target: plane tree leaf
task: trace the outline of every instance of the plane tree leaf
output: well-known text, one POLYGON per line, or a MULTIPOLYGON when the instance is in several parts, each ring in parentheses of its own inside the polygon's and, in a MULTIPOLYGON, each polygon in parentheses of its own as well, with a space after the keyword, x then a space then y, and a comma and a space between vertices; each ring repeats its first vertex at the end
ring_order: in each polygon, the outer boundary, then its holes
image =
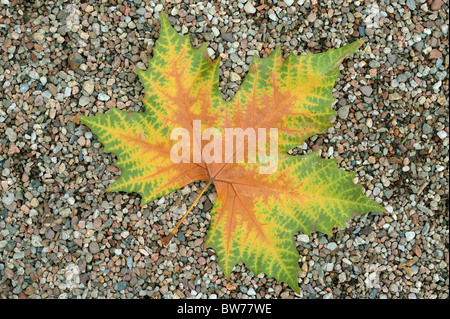
POLYGON ((292 53, 286 58, 282 57, 281 50, 277 48, 269 57, 262 59, 255 55, 246 78, 231 101, 223 101, 218 88, 220 58, 212 62, 204 44, 198 49, 193 49, 187 36, 181 36, 172 28, 165 15, 161 12, 161 29, 148 70, 139 70, 139 76, 144 86, 144 112, 128 112, 113 108, 107 113, 80 117, 81 122, 87 125, 104 145, 106 151, 117 155, 116 165, 121 168, 121 176, 109 187, 108 191, 136 192, 142 196, 142 205, 195 181, 203 180, 213 182, 219 196, 211 211, 211 222, 205 245, 214 249, 224 273, 228 277, 237 263, 242 262, 257 275, 262 272, 290 285, 294 290, 299 291, 297 276, 299 257, 292 238, 297 231, 309 234, 316 230, 330 235, 334 227, 345 227, 345 222, 354 216, 372 211, 385 211, 382 207, 365 196, 361 186, 353 184, 355 174, 338 169, 336 160, 320 158, 316 152, 301 156, 289 156, 286 151, 304 142, 308 137, 322 132, 332 126, 330 119, 336 112, 331 109, 333 87, 338 76, 341 62, 360 47, 364 40, 359 40, 343 47, 318 54, 296 55, 292 53), (207 142, 194 134, 194 121, 201 121, 201 128, 214 127, 222 132, 227 128, 278 129, 278 162, 275 172, 261 175, 259 163, 236 163, 236 154, 219 162, 206 162, 202 156, 198 162, 193 161, 196 151, 201 151, 207 142), (171 131, 183 127, 193 136, 190 151, 175 164, 169 155, 175 141, 170 139, 171 131))

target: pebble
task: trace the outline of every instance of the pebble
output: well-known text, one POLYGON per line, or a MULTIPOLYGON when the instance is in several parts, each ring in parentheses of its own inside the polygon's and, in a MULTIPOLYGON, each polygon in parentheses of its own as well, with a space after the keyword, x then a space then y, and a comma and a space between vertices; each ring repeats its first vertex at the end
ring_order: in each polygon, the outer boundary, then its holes
POLYGON ((18 252, 14 253, 13 258, 14 260, 18 260, 24 258, 25 254, 23 251, 18 252))
POLYGON ((235 40, 233 36, 233 34, 229 33, 222 33, 221 36, 225 41, 230 42, 235 42, 235 40))
POLYGON ((85 106, 89 104, 90 100, 89 101, 89 97, 85 96, 82 96, 79 101, 79 105, 81 106, 85 106))
POLYGON ((89 244, 89 251, 93 254, 95 254, 99 252, 100 250, 100 248, 97 242, 94 241, 89 244))
MULTIPOLYGON (((220 32, 218 28, 214 27, 211 28, 213 29, 211 29, 215 37, 218 37, 220 34, 220 32)), ((209 49, 213 50, 211 48, 207 48, 209 49)), ((213 51, 214 53, 214 50, 213 51)))
POLYGON ((98 95, 98 99, 101 101, 108 101, 110 100, 110 96, 106 95, 108 94, 101 93, 98 95))
POLYGON ((342 261, 348 265, 352 265, 353 264, 349 259, 345 258, 343 258, 342 261))
POLYGON ((309 241, 309 236, 305 234, 299 234, 297 238, 299 242, 301 242, 308 243, 309 241))
POLYGON ((430 226, 427 222, 422 229, 421 233, 422 235, 426 235, 428 232, 430 228, 430 226))
POLYGON ((2 197, 2 201, 5 206, 9 206, 10 205, 14 202, 15 198, 14 194, 12 193, 8 193, 2 197))
POLYGON ((331 251, 335 250, 337 248, 337 244, 335 242, 331 242, 327 244, 327 249, 331 251))
POLYGON ((126 281, 121 281, 115 284, 114 288, 116 291, 121 291, 126 289, 127 288, 127 284, 126 281))
POLYGON ((240 75, 234 72, 231 72, 230 75, 230 81, 233 82, 239 82, 241 81, 241 77, 239 76, 240 75))
POLYGON ((448 137, 448 133, 446 131, 442 130, 440 131, 438 131, 437 134, 440 139, 444 139, 448 137))
POLYGON ((61 151, 63 146, 62 144, 57 144, 56 147, 53 148, 53 154, 55 154, 61 151))
POLYGON ((39 206, 39 204, 40 204, 38 199, 36 198, 32 198, 30 202, 31 207, 35 208, 39 206))
POLYGON ((24 94, 29 90, 29 84, 27 83, 23 83, 25 84, 21 84, 20 87, 20 91, 23 95, 24 94))
POLYGON ((248 0, 244 6, 245 13, 246 12, 250 14, 252 14, 256 12, 256 9, 252 4, 250 0, 248 0))
POLYGON ((405 235, 406 239, 408 242, 414 239, 415 235, 415 232, 411 232, 413 231, 409 232, 406 232, 405 235))
POLYGON ((40 77, 38 73, 34 70, 31 70, 29 74, 30 78, 35 79, 33 80, 37 80, 41 78, 40 77))
POLYGON ((429 125, 426 123, 424 123, 422 127, 422 130, 424 134, 429 134, 433 132, 433 128, 429 125))
POLYGON ((186 240, 185 236, 182 232, 178 232, 177 235, 178 240, 181 242, 185 242, 186 240))
POLYGON ((372 87, 368 86, 362 86, 360 89, 363 94, 367 96, 371 96, 373 91, 372 87))
POLYGON ((332 263, 327 263, 326 267, 326 271, 329 272, 331 272, 333 270, 334 266, 334 264, 332 263))
POLYGON ((415 0, 406 0, 406 4, 410 10, 414 11, 416 8, 416 4, 415 0))
POLYGON ((5 131, 5 133, 10 142, 14 143, 15 141, 16 143, 17 138, 17 134, 14 129, 13 129, 9 127, 7 127, 5 131))
POLYGON ((251 296, 255 296, 256 294, 255 290, 251 287, 250 287, 247 292, 247 295, 251 296))
POLYGON ((82 62, 82 56, 77 52, 75 52, 71 54, 68 59, 70 68, 75 71, 78 70, 82 62))
POLYGON ((338 109, 338 116, 342 119, 344 120, 348 118, 350 107, 351 106, 343 106, 338 109))
POLYGON ((94 91, 94 80, 92 79, 87 80, 89 81, 84 82, 83 87, 84 90, 91 96, 94 91))

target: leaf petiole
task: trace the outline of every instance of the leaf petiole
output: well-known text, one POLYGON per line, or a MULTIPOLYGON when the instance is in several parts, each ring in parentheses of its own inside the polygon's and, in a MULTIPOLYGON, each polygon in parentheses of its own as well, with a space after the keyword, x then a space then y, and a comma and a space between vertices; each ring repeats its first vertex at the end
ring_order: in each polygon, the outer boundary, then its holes
POLYGON ((189 213, 194 207, 204 193, 212 183, 213 183, 214 179, 210 179, 207 184, 203 189, 189 208, 178 223, 176 227, 166 236, 162 239, 162 245, 167 246, 170 242, 173 237, 177 232, 182 223, 189 213))

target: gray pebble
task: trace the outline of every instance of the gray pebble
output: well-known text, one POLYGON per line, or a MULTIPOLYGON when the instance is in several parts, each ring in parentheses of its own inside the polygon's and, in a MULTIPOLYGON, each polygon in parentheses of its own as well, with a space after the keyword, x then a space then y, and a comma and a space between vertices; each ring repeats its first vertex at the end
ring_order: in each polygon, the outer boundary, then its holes
POLYGON ((327 249, 329 249, 331 251, 335 250, 337 248, 337 244, 335 242, 331 242, 327 244, 327 249))
POLYGON ((371 96, 371 95, 373 91, 372 87, 368 86, 362 86, 360 89, 363 94, 367 96, 371 96))
POLYGON ((87 106, 85 105, 89 104, 90 100, 88 96, 82 96, 79 101, 79 105, 82 106, 87 106))
POLYGON ((99 252, 100 250, 100 248, 97 242, 94 241, 89 244, 89 251, 93 254, 95 254, 99 252))
POLYGON ((424 123, 422 127, 422 130, 424 134, 429 134, 433 132, 433 128, 429 125, 426 123, 424 123))
POLYGON ((411 11, 414 11, 416 8, 416 1, 414 0, 406 0, 406 3, 408 7, 411 11))
POLYGON ((114 287, 115 290, 117 291, 121 291, 125 289, 126 289, 127 285, 126 281, 121 281, 117 283, 116 284, 114 287))
POLYGON ((14 194, 12 193, 8 193, 2 197, 2 201, 5 206, 9 206, 10 205, 14 202, 15 198, 14 194))
POLYGON ((225 41, 231 42, 235 42, 235 40, 232 33, 222 33, 221 36, 225 41))
POLYGON ((348 118, 350 106, 348 105, 344 106, 343 106, 338 109, 338 116, 342 119, 344 120, 348 118))

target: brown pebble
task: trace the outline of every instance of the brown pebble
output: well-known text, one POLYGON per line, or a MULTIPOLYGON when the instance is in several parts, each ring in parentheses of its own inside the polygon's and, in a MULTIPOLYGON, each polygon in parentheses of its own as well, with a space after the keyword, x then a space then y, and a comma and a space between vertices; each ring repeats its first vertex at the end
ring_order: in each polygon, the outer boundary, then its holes
POLYGON ((79 53, 75 52, 71 54, 68 59, 69 67, 73 70, 78 70, 82 62, 82 57, 79 53))
POLYGON ((416 245, 416 247, 415 245, 412 249, 415 254, 420 258, 422 254, 420 247, 416 245))
POLYGON ((233 291, 236 290, 236 287, 230 284, 227 284, 227 288, 229 291, 233 291))
POLYGON ((34 294, 35 290, 34 292, 34 287, 31 285, 29 285, 25 290, 25 294, 29 296, 34 294))
POLYGON ((97 228, 101 227, 102 223, 101 219, 98 218, 94 220, 93 224, 95 228, 97 228))
POLYGON ((442 53, 442 52, 437 49, 434 49, 430 52, 429 57, 431 59, 436 59, 440 58, 441 59, 443 58, 442 53))
POLYGON ((28 299, 28 297, 22 292, 20 292, 18 296, 19 299, 28 299))

